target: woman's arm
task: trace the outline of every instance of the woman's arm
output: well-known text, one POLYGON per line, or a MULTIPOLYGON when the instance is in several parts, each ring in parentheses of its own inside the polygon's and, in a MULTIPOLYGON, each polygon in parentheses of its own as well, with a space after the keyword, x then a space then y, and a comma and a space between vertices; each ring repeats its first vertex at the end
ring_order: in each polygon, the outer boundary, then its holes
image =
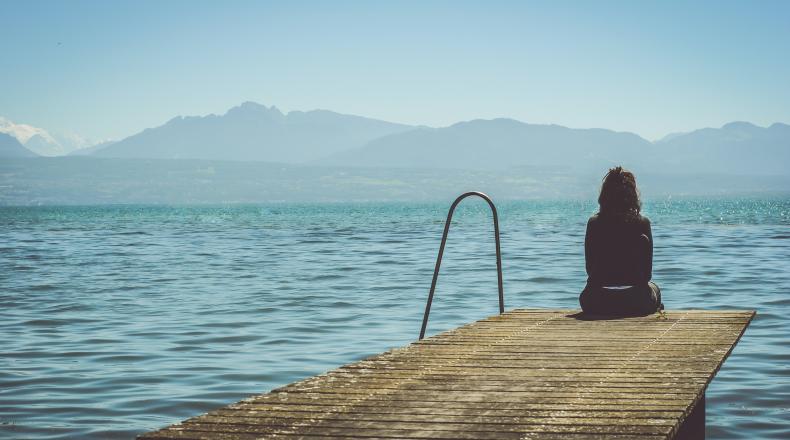
POLYGON ((593 265, 594 261, 593 252, 593 222, 594 224, 593 218, 590 218, 587 223, 584 246, 585 254, 585 266, 588 277, 588 283, 592 280, 594 269, 593 265))
POLYGON ((652 279, 652 271, 653 249, 653 240, 651 228, 651 224, 649 219, 645 217, 644 220, 643 235, 647 238, 647 242, 644 253, 642 271, 646 278, 644 281, 646 283, 652 279))

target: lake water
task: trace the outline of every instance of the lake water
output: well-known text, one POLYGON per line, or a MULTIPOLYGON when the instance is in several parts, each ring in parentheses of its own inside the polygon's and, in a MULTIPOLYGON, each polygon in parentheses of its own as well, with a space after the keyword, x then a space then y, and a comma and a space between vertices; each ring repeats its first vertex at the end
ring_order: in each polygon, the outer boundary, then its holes
MULTIPOLYGON (((208 207, 0 207, 0 438, 127 438, 417 339, 448 203, 436 204, 284 204, 208 207)), ((769 199, 655 200, 646 202, 644 213, 652 219, 655 243, 654 278, 662 287, 666 308, 757 309, 758 315, 707 392, 708 438, 790 438, 790 197, 769 199)), ((525 307, 575 308, 584 280, 583 242, 586 219, 597 208, 590 202, 500 202, 506 308, 525 307)), ((495 262, 490 217, 481 201, 466 201, 459 209, 448 244, 429 325, 431 334, 497 313, 495 262)))

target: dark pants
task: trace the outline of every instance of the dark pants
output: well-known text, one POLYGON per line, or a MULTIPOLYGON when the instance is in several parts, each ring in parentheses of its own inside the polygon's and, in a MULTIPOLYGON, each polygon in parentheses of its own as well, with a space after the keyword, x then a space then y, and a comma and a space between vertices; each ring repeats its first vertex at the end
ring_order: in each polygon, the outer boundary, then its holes
POLYGON ((584 313, 599 315, 624 316, 642 316, 654 313, 663 307, 660 289, 656 284, 651 281, 644 285, 618 290, 587 285, 580 296, 580 304, 584 313))

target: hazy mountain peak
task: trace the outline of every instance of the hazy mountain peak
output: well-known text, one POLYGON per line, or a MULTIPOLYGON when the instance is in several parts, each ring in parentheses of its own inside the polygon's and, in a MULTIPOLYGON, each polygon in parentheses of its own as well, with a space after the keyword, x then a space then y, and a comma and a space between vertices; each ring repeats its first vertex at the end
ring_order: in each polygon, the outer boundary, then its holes
POLYGON ((758 129, 761 128, 749 122, 743 121, 733 121, 722 126, 721 128, 724 130, 749 130, 758 129))
POLYGON ((243 102, 234 108, 251 109, 266 109, 268 108, 264 105, 253 101, 245 101, 243 102))
POLYGON ((672 132, 654 141, 655 144, 658 144, 668 142, 674 139, 688 134, 688 132, 672 132))
POLYGON ((430 129, 414 129, 373 140, 361 148, 340 153, 327 159, 327 163, 335 164, 365 166, 452 168, 461 169, 502 169, 516 166, 603 169, 610 165, 623 163, 627 165, 634 163, 641 154, 645 154, 650 143, 633 133, 620 133, 604 129, 574 129, 558 125, 530 124, 508 118, 491 119, 478 119, 461 122, 445 127, 430 129))
POLYGON ((17 139, 21 143, 26 143, 31 138, 37 135, 50 142, 55 143, 54 139, 43 129, 26 124, 19 124, 0 116, 0 132, 9 134, 17 139))
POLYGON ((239 105, 228 110, 225 116, 236 117, 265 117, 271 119, 279 119, 284 117, 284 115, 276 106, 267 107, 264 105, 251 101, 247 101, 239 105))
POLYGON ((277 162, 303 162, 317 159, 340 151, 358 147, 373 139, 413 128, 405 125, 322 110, 307 112, 292 111, 286 116, 275 106, 268 107, 250 100, 230 109, 222 115, 178 117, 161 126, 147 129, 139 133, 95 151, 94 155, 108 157, 217 159, 224 160, 246 160, 277 162))
POLYGON ((665 167, 684 172, 732 173, 764 175, 771 174, 780 175, 787 174, 786 165, 790 159, 790 130, 784 130, 781 125, 774 124, 767 129, 745 121, 735 121, 726 124, 719 128, 703 128, 662 141, 660 145, 660 157, 655 158, 655 162, 663 162, 665 167))
POLYGON ((507 126, 529 126, 530 124, 510 118, 501 118, 485 119, 479 118, 466 121, 457 122, 445 128, 491 128, 507 126))

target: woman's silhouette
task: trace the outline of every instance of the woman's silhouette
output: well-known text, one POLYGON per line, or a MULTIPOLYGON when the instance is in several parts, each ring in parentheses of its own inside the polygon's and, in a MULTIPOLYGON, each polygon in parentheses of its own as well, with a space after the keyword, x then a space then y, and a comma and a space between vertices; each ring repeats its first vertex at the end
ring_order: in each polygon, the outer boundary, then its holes
POLYGON ((609 170, 604 178, 598 200, 600 211, 588 220, 585 241, 585 258, 588 277, 587 284, 580 297, 580 305, 586 314, 625 316, 635 316, 651 314, 663 308, 659 286, 651 281, 653 248, 650 220, 640 214, 641 205, 634 175, 620 166, 609 170))

